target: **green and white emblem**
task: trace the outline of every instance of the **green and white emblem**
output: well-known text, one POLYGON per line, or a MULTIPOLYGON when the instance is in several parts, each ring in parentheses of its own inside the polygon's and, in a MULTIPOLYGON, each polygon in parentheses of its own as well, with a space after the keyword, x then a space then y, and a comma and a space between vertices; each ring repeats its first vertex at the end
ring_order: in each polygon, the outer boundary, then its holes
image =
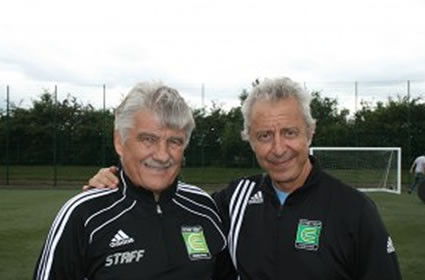
POLYGON ((298 225, 296 237, 295 247, 298 249, 303 249, 311 251, 317 251, 319 247, 319 239, 322 226, 322 222, 320 221, 314 220, 300 219, 298 225))
POLYGON ((182 226, 181 231, 186 247, 190 261, 191 260, 211 259, 211 255, 203 232, 203 228, 200 226, 182 226))

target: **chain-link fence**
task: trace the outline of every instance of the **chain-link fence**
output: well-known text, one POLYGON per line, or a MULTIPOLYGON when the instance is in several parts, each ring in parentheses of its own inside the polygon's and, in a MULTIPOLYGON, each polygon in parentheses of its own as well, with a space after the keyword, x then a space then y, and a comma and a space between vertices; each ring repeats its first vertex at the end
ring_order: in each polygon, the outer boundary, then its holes
MULTIPOLYGON (((0 185, 58 185, 76 182, 85 182, 100 167, 116 164, 117 160, 113 145, 113 109, 127 93, 129 89, 100 85, 74 86, 66 84, 45 83, 41 85, 32 84, 20 85, 0 84, 0 155, 0 185)), ((311 92, 319 92, 321 96, 337 100, 339 109, 349 109, 351 115, 365 105, 374 106, 378 101, 385 102, 389 99, 397 100, 405 98, 422 102, 425 94, 425 81, 373 81, 355 82, 303 82, 304 87, 311 92)), ((246 142, 228 144, 222 135, 214 134, 214 127, 209 131, 196 134, 186 153, 186 167, 205 167, 210 166, 256 168, 255 158, 246 142), (241 149, 240 153, 227 157, 226 151, 241 149), (227 146, 223 150, 216 145, 227 146)), ((244 88, 230 89, 201 84, 171 85, 177 88, 193 108, 209 110, 217 104, 228 110, 240 106, 239 96, 244 88)), ((409 161, 419 152, 421 130, 409 132, 404 142, 390 145, 404 147, 404 169, 409 161)), ((216 127, 222 133, 234 132, 239 134, 238 128, 232 127, 225 123, 216 127)), ((405 116, 407 127, 411 117, 405 116)))
POLYGON ((318 91, 325 97, 337 99, 340 109, 349 109, 352 114, 361 108, 362 104, 369 104, 373 105, 379 101, 384 102, 388 100, 388 98, 395 99, 406 97, 413 99, 418 98, 424 99, 425 95, 425 81, 350 81, 316 82, 304 82, 305 89, 312 91, 318 91))

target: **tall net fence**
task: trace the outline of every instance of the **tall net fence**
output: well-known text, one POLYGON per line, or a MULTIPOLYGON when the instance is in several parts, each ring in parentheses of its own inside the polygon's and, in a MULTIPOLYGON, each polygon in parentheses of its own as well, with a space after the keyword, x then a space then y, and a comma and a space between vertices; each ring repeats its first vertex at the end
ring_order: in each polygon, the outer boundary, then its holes
MULTIPOLYGON (((99 85, 78 86, 52 83, 15 85, 0 84, 0 185, 60 185, 84 182, 101 167, 117 164, 118 160, 113 145, 113 117, 114 109, 130 89, 99 85)), ((223 88, 200 83, 170 85, 179 89, 182 95, 201 117, 196 118, 197 126, 185 155, 185 167, 192 168, 222 167, 227 168, 251 168, 258 169, 255 158, 248 144, 240 139, 240 133, 242 122, 237 110, 240 105, 239 97, 245 88, 223 88)), ((373 106, 379 101, 384 103, 389 99, 417 99, 421 104, 425 95, 425 81, 353 82, 312 82, 303 82, 304 87, 311 92, 319 92, 321 96, 337 100, 339 109, 349 109, 351 117, 366 104, 373 106)), ((377 146, 400 146, 403 150, 402 168, 406 170, 413 157, 422 152, 425 141, 425 132, 419 128, 425 126, 425 115, 421 117, 416 113, 408 111, 400 117, 407 128, 406 132, 398 131, 397 135, 371 130, 364 132, 353 132, 354 136, 347 135, 347 146, 353 146, 353 138, 359 139, 358 146, 364 146, 361 140, 372 135, 377 146), (418 118, 423 118, 423 126, 418 122, 418 118)), ((316 135, 314 145, 327 146, 341 137, 340 133, 319 132, 323 135, 316 135)), ((317 125, 321 125, 320 118, 317 125)))
POLYGON ((367 104, 373 105, 380 101, 384 102, 388 100, 388 98, 394 99, 403 98, 403 97, 413 99, 418 98, 423 99, 425 95, 425 81, 341 81, 313 82, 304 82, 304 87, 310 91, 319 91, 326 97, 333 98, 337 100, 340 109, 348 109, 352 113, 353 113, 360 109, 362 105, 367 104))

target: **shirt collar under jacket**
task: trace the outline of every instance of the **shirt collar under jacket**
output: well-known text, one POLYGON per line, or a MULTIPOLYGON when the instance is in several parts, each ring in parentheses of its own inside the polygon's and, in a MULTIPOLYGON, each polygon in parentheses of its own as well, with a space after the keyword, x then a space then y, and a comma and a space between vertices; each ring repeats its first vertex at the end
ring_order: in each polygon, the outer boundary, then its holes
MULTIPOLYGON (((315 157, 310 155, 309 159, 312 165, 312 168, 304 184, 293 192, 289 194, 286 200, 285 204, 289 204, 302 198, 305 193, 309 191, 318 186, 317 182, 320 172, 320 167, 318 162, 315 157)), ((264 191, 276 197, 276 193, 273 187, 271 179, 269 175, 265 175, 263 186, 264 191)))
MULTIPOLYGON (((134 199, 142 201, 144 203, 156 204, 154 197, 153 192, 144 188, 139 186, 135 186, 125 172, 120 168, 118 173, 120 182, 119 187, 122 191, 126 191, 128 196, 134 199), (124 190, 124 184, 122 180, 123 178, 127 186, 127 190, 124 190)), ((162 204, 167 202, 173 198, 176 192, 178 180, 177 181, 177 177, 172 184, 166 189, 162 192, 159 199, 159 203, 162 204)))

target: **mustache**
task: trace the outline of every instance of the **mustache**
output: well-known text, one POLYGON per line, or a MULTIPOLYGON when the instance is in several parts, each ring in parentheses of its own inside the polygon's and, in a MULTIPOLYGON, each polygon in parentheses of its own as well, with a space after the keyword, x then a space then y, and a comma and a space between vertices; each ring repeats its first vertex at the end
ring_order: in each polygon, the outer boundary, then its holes
POLYGON ((170 159, 165 162, 156 160, 152 158, 149 158, 142 161, 141 162, 141 163, 150 167, 157 168, 168 168, 174 165, 175 163, 176 162, 172 159, 170 159))

